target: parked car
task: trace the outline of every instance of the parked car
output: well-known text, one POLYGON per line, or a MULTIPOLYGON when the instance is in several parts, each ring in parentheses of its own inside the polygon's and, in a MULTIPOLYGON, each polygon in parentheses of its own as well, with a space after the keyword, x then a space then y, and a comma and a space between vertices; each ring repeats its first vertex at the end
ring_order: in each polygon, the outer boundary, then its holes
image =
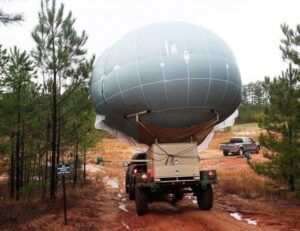
POLYGON ((229 142, 223 143, 220 144, 220 149, 224 151, 223 152, 224 156, 226 156, 230 153, 234 154, 245 155, 245 153, 250 153, 248 152, 255 153, 259 153, 260 149, 260 144, 252 139, 247 137, 232 137, 229 142))

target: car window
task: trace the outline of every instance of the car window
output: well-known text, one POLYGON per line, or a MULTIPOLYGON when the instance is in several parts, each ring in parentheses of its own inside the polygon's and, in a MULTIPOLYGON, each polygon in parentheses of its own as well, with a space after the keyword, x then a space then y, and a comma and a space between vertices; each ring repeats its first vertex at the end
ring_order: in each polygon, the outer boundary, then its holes
POLYGON ((243 143, 243 139, 241 138, 231 138, 229 142, 232 143, 243 143))

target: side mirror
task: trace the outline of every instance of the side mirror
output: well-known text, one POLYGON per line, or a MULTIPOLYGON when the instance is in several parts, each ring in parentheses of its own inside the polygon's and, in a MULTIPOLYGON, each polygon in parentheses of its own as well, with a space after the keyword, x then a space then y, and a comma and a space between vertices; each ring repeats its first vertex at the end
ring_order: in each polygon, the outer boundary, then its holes
POLYGON ((128 167, 129 166, 129 162, 128 161, 124 161, 123 163, 123 167, 128 167))

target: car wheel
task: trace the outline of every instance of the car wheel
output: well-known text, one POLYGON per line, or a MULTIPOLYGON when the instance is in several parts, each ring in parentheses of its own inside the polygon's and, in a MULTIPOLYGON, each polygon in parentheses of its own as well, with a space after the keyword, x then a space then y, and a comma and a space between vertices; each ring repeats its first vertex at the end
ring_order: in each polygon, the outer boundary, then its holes
POLYGON ((257 155, 260 151, 260 146, 257 146, 256 149, 256 150, 257 155))
POLYGON ((228 156, 228 151, 223 150, 223 154, 224 156, 228 156))
POLYGON ((242 148, 240 148, 238 154, 239 152, 239 155, 243 156, 244 154, 244 149, 242 148))

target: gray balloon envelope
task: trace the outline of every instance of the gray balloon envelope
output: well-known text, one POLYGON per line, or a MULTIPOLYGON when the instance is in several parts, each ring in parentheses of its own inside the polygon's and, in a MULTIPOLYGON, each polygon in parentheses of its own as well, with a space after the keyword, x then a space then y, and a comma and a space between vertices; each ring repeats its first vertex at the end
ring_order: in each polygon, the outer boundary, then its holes
MULTIPOLYGON (((234 55, 226 43, 217 35, 202 27, 188 23, 168 22, 148 25, 128 33, 100 56, 95 64, 90 84, 91 97, 97 113, 105 116, 105 124, 126 134, 143 143, 151 143, 155 139, 141 139, 141 126, 132 118, 126 118, 126 116, 143 111, 149 112, 141 117, 143 123, 155 126, 167 130, 187 128, 209 121, 215 116, 211 111, 216 111, 219 115, 219 122, 223 121, 236 110, 241 101, 241 80, 239 70, 234 55)), ((172 140, 164 140, 168 142, 172 140)))

